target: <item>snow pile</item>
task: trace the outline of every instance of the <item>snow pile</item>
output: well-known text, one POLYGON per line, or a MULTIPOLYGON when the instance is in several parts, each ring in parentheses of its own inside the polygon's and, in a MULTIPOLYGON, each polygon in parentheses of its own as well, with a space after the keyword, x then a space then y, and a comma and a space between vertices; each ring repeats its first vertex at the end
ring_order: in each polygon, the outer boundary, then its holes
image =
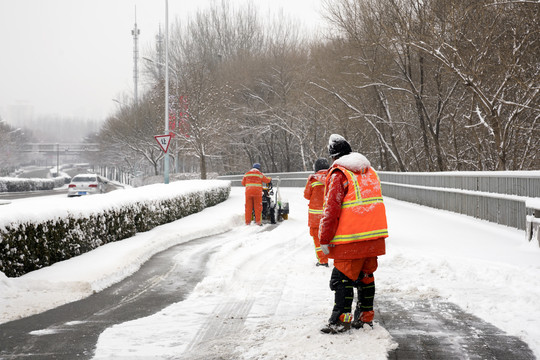
POLYGON ((526 207, 528 208, 540 210, 540 198, 528 198, 526 202, 526 207))

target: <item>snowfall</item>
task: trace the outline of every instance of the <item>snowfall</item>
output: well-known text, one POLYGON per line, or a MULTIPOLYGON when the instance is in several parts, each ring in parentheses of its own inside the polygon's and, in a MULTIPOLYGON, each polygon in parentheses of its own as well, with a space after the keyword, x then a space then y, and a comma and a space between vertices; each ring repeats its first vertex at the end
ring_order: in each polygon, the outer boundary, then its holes
MULTIPOLYGON (((356 330, 337 335, 324 335, 318 330, 326 324, 333 305, 333 295, 328 286, 331 268, 317 267, 313 243, 307 227, 307 201, 303 197, 303 188, 280 188, 281 197, 290 203, 290 217, 278 225, 246 226, 243 221, 244 202, 243 188, 233 187, 229 200, 198 213, 119 242, 108 244, 88 253, 27 274, 18 278, 8 278, 0 272, 0 323, 38 313, 91 295, 132 274, 152 255, 174 245, 205 236, 221 234, 223 241, 208 261, 205 276, 188 297, 153 315, 113 326, 99 336, 94 359, 133 358, 167 359, 172 358, 203 358, 200 348, 191 346, 210 321, 242 312, 244 327, 211 340, 205 347, 207 358, 217 358, 220 353, 234 354, 234 359, 384 359, 397 344, 387 330, 375 320, 375 328, 356 330)), ((390 235, 387 241, 387 254, 379 258, 379 268, 375 274, 378 293, 398 302, 403 298, 425 301, 435 298, 453 303, 527 343, 540 359, 540 249, 537 243, 527 242, 523 231, 448 212, 385 198, 390 235)), ((0 215, 24 210, 47 214, 66 205, 66 201, 77 201, 82 208, 102 197, 102 201, 115 193, 152 192, 149 186, 77 199, 56 197, 13 200, 11 204, 0 206, 0 215)), ((190 182, 179 182, 161 186, 189 186, 190 182)), ((180 257, 175 261, 189 263, 190 258, 180 257)))

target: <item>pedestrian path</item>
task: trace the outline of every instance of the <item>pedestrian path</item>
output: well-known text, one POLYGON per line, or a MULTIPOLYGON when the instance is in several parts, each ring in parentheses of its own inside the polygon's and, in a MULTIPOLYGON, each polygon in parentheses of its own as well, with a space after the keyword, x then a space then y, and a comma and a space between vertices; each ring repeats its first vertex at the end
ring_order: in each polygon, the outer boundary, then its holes
POLYGON ((478 360, 504 360, 508 359, 517 360, 531 360, 536 358, 526 343, 515 337, 509 336, 497 328, 479 318, 465 312, 456 305, 436 299, 405 299, 379 295, 376 301, 376 319, 392 336, 394 341, 399 344, 398 348, 390 353, 388 358, 392 360, 416 360, 420 359, 447 360, 465 359, 478 360))

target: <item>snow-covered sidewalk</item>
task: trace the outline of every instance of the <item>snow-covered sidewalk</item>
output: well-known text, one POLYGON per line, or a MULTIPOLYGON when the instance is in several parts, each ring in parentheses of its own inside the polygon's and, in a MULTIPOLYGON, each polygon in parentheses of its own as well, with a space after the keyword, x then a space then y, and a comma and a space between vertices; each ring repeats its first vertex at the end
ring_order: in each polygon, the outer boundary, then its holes
MULTIPOLYGON (((240 359, 347 359, 385 359, 387 352, 396 345, 387 331, 377 323, 373 331, 362 330, 336 336, 321 335, 318 330, 327 321, 333 302, 333 295, 328 287, 330 269, 315 267, 315 256, 307 225, 307 201, 302 198, 302 188, 281 188, 282 195, 290 201, 290 218, 274 228, 243 225, 243 188, 232 188, 230 200, 202 212, 120 242, 106 245, 92 252, 15 279, 0 277, 0 295, 1 321, 31 314, 89 295, 132 273, 152 254, 172 245, 209 234, 225 233, 223 245, 210 259, 206 276, 186 300, 172 305, 154 315, 115 326, 101 334, 95 358, 177 358, 202 359, 218 354, 240 359)), ((436 297, 456 303, 467 311, 524 340, 540 357, 540 250, 537 244, 526 242, 524 232, 455 214, 385 198, 389 221, 390 237, 387 242, 387 255, 381 257, 376 275, 378 294, 390 294, 397 298, 414 296, 421 300, 436 297)), ((184 263, 190 259, 177 259, 184 263)))

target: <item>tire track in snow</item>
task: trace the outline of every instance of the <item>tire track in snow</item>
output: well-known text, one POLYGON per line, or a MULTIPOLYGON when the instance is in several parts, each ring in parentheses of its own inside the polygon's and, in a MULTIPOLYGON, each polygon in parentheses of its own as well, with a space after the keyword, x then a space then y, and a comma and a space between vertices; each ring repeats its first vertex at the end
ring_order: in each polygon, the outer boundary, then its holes
POLYGON ((226 301, 218 305, 194 337, 186 349, 183 358, 196 359, 233 359, 238 358, 236 345, 247 333, 246 328, 246 320, 263 321, 273 315, 280 304, 286 279, 277 279, 271 276, 275 267, 281 266, 299 250, 290 251, 294 246, 295 235, 277 240, 279 231, 276 225, 264 226, 262 231, 247 236, 255 236, 247 241, 234 253, 236 274, 235 279, 239 281, 232 285, 250 289, 250 293, 229 296, 226 301), (252 253, 251 240, 257 244, 257 253, 252 253), (261 247, 259 242, 266 242, 267 246, 261 247), (283 262, 276 263, 274 259, 282 259, 283 262), (257 309, 253 315, 254 305, 257 309))

